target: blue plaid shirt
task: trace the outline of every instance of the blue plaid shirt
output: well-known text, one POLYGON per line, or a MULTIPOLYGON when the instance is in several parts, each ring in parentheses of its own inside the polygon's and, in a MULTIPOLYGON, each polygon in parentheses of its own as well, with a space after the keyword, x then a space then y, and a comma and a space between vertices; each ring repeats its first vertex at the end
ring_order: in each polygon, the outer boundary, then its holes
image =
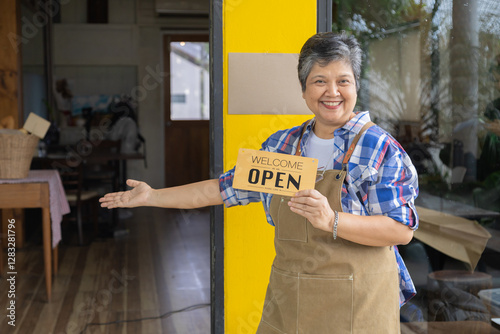
MULTIPOLYGON (((414 204, 414 200, 418 194, 418 175, 409 157, 399 143, 389 134, 378 126, 373 126, 362 135, 348 163, 348 172, 343 186, 341 203, 344 212, 360 215, 385 215, 408 226, 414 230, 418 229, 418 217, 414 204)), ((220 190, 225 206, 245 205, 251 202, 262 202, 268 222, 274 226, 269 210, 272 194, 233 189, 234 168, 219 176, 220 190)), ((344 155, 354 138, 370 119, 369 112, 359 112, 352 119, 339 129, 335 130, 334 137, 335 152, 333 156, 334 169, 341 169, 344 155)), ((295 154, 304 124, 289 129, 278 131, 269 137, 262 145, 261 150, 289 154, 295 154)), ((394 247, 400 275, 400 306, 415 295, 416 291, 408 271, 396 247, 394 247)), ((307 126, 300 143, 302 155, 307 157, 306 144, 315 121, 314 119, 307 126)))

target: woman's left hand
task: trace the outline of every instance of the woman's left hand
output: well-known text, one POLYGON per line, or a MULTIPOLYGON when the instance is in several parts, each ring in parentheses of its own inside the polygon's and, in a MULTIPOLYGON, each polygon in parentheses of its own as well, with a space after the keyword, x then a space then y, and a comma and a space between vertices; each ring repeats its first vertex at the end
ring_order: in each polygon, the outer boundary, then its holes
POLYGON ((288 204, 292 212, 296 213, 306 218, 316 228, 330 232, 333 228, 332 224, 335 213, 330 206, 326 197, 324 196, 318 191, 314 189, 309 189, 307 190, 302 190, 296 193, 291 199, 288 204))

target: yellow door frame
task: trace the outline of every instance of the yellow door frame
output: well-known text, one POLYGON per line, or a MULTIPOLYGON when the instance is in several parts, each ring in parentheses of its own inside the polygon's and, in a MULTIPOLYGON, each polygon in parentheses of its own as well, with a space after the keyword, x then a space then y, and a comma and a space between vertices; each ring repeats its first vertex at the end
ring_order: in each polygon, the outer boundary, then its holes
MULTIPOLYGON (((266 115, 254 114, 250 115, 228 114, 227 106, 228 88, 228 53, 298 53, 306 39, 318 31, 331 31, 332 0, 254 0, 250 1, 238 0, 213 0, 211 6, 211 17, 210 40, 212 66, 211 71, 211 177, 217 177, 221 173, 233 167, 239 148, 259 149, 256 143, 262 143, 272 132, 300 124, 311 116, 307 111, 302 115, 266 115)), ((260 203, 228 209, 220 207, 212 208, 211 223, 212 253, 211 297, 212 307, 211 333, 255 333, 261 314, 272 261, 274 257, 273 227, 266 223, 265 214, 260 203)))

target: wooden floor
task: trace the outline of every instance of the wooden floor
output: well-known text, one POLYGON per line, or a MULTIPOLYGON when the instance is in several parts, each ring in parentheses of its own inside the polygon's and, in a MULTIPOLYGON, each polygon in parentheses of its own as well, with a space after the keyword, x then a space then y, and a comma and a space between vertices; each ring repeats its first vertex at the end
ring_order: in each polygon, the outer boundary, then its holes
POLYGON ((95 239, 88 246, 62 245, 59 252, 59 271, 53 282, 52 300, 47 304, 44 275, 41 239, 37 243, 36 237, 16 253, 16 327, 8 325, 7 310, 10 300, 7 295, 8 285, 5 276, 0 279, 0 333, 52 333, 56 334, 91 333, 204 333, 210 333, 210 307, 206 304, 210 302, 210 260, 209 211, 200 210, 186 211, 149 208, 132 209, 133 216, 120 221, 120 226, 129 230, 128 234, 120 237, 95 239), (87 324, 155 317, 194 305, 201 307, 156 319, 114 324, 85 326, 87 324))

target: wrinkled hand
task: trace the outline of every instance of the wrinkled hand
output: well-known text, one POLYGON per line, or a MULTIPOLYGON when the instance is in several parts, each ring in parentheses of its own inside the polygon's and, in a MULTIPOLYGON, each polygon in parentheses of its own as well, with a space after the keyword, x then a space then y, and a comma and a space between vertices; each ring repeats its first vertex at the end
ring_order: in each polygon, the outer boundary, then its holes
POLYGON ((144 182, 128 179, 126 184, 134 189, 122 192, 110 193, 99 199, 101 206, 109 209, 121 207, 126 208, 131 208, 141 206, 147 206, 151 197, 152 189, 149 185, 144 182))
POLYGON ((314 189, 310 189, 308 190, 302 190, 296 193, 291 199, 288 204, 292 212, 296 213, 306 218, 316 228, 330 232, 333 228, 332 224, 335 213, 330 206, 326 197, 324 196, 318 191, 314 189))

